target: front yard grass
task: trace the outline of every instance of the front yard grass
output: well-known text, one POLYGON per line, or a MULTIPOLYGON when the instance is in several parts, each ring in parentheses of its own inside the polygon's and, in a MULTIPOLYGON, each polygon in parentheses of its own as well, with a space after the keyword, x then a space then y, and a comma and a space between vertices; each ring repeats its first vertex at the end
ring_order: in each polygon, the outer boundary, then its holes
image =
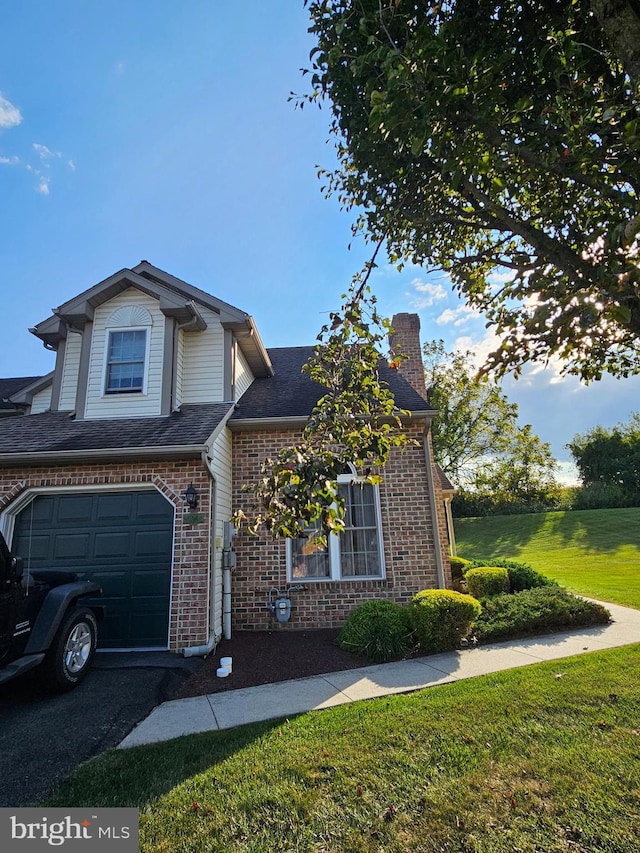
POLYGON ((640 645, 508 671, 414 693, 348 705, 287 720, 186 737, 164 744, 108 752, 81 767, 46 804, 65 807, 138 806, 141 810, 141 852, 168 853, 311 851, 315 853, 391 853, 451 851, 470 853, 623 853, 640 848, 640 645))
POLYGON ((455 530, 459 556, 473 559, 507 558, 528 563, 537 571, 555 580, 573 592, 594 598, 640 609, 640 508, 558 512, 455 520, 455 530))

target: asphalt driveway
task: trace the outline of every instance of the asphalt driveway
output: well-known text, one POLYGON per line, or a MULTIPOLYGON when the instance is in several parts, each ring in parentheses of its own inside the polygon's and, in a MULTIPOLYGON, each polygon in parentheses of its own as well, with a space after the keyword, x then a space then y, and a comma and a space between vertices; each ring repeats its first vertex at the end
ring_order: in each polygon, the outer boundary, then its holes
POLYGON ((101 653, 96 656, 92 669, 82 684, 69 692, 61 694, 46 693, 40 685, 37 669, 0 687, 0 754, 2 758, 2 770, 0 774, 0 807, 34 805, 79 765, 98 753, 115 746, 158 704, 177 697, 182 681, 202 665, 202 659, 186 658, 164 652, 143 653, 101 653))

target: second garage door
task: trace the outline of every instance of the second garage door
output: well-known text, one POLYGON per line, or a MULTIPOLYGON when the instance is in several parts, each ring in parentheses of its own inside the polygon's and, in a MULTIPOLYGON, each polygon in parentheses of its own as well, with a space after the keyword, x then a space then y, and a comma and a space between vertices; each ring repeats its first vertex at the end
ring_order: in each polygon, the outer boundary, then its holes
POLYGON ((106 648, 168 647, 168 637, 174 514, 172 506, 158 491, 147 491, 59 494, 39 495, 17 515, 13 540, 13 551, 24 558, 26 568, 37 569, 72 570, 81 578, 97 581, 104 590, 105 619, 100 627, 99 647, 106 648))

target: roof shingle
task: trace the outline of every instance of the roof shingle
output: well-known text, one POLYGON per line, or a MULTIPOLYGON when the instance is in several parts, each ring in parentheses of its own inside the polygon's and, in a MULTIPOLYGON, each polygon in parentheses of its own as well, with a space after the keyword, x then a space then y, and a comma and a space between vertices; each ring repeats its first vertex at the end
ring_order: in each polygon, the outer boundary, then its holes
MULTIPOLYGON (((241 398, 230 420, 308 417, 319 398, 325 394, 327 389, 311 380, 302 371, 303 366, 313 354, 314 346, 301 347, 269 348, 268 353, 274 369, 274 375, 268 378, 256 379, 241 398)), ((414 411, 432 410, 430 404, 415 391, 402 375, 393 371, 381 357, 379 371, 381 380, 387 383, 394 396, 398 408, 414 411)))

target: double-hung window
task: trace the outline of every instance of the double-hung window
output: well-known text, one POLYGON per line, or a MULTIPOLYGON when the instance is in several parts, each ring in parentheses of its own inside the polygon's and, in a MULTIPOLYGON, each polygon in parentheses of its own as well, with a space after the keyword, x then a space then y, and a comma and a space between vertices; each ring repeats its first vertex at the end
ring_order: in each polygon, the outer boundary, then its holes
POLYGON ((384 578, 384 565, 381 528, 379 495, 377 487, 359 480, 354 474, 345 474, 338 477, 338 490, 345 503, 345 528, 342 533, 329 535, 327 547, 313 540, 317 529, 310 529, 307 537, 290 540, 288 550, 289 577, 292 581, 351 580, 384 578))
POLYGON ((113 394, 142 392, 144 388, 145 370, 147 347, 147 329, 128 329, 126 330, 110 330, 108 334, 106 366, 105 394, 113 394))

